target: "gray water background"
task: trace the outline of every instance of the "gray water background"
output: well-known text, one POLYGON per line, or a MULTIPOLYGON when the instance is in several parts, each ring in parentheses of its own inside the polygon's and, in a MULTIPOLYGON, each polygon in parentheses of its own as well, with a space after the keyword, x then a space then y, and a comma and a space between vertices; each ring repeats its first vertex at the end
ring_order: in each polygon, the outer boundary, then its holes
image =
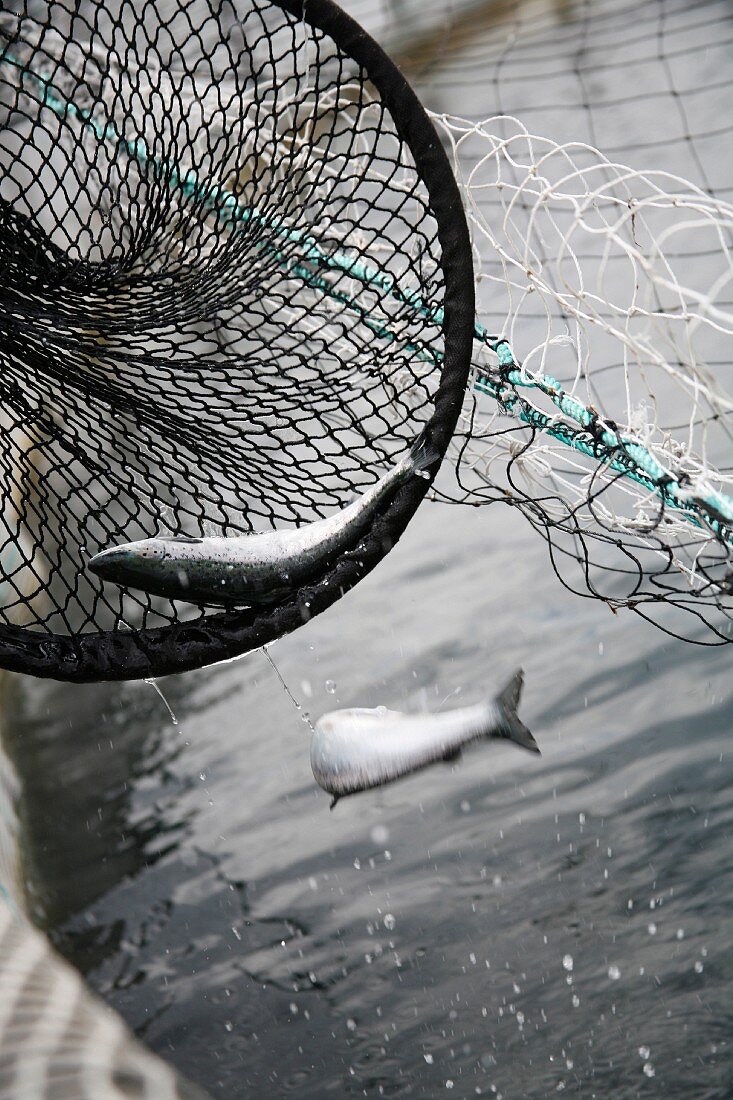
MULTIPOLYGON (((730 652, 676 643, 633 616, 567 594, 554 579, 543 543, 508 507, 471 510, 426 503, 382 566, 327 613, 272 648, 272 656, 297 699, 313 717, 335 706, 376 705, 427 710, 476 700, 495 691, 519 665, 527 675, 522 714, 543 748, 540 760, 506 746, 474 751, 455 766, 440 766, 390 788, 342 802, 332 814, 309 769, 307 728, 263 654, 160 683, 178 724, 150 685, 17 684, 10 745, 26 784, 27 861, 39 909, 59 947, 147 1044, 217 1096, 439 1096, 727 1097, 733 1095, 731 906, 733 885, 730 652)), ((416 83, 428 106, 482 116, 500 108, 529 113, 546 132, 579 131, 600 115, 580 106, 581 77, 560 73, 563 107, 552 111, 551 88, 502 85, 495 61, 503 7, 452 53, 416 83)), ((609 130, 636 160, 664 162, 691 177, 699 151, 688 142, 644 143, 638 136, 671 122, 637 79, 627 120, 609 110, 609 130)), ((729 4, 602 6, 619 17, 604 41, 625 52, 617 21, 650 35, 652 12, 680 20, 679 41, 694 41, 689 19, 716 19, 719 42, 731 31, 729 4)), ((397 15, 401 21, 394 50, 415 46, 404 30, 419 8, 412 3, 383 7, 366 2, 350 8, 387 41, 397 15)), ((548 57, 586 5, 557 4, 526 9, 546 35, 548 57)), ((609 53, 595 75, 597 98, 629 92, 609 53)), ((704 53, 684 53, 677 77, 691 89, 707 69, 704 53)))

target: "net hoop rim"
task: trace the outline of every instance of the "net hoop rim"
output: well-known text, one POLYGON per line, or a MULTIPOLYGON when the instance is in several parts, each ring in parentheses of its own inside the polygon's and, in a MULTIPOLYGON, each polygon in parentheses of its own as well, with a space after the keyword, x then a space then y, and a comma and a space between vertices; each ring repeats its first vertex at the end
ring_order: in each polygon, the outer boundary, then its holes
MULTIPOLYGON (((134 680, 188 671, 239 657, 297 629, 303 623, 328 608, 370 572, 398 541, 431 485, 441 463, 436 460, 429 477, 413 478, 401 488, 358 546, 342 555, 314 585, 301 588, 291 597, 268 609, 249 608, 130 632, 102 631, 66 636, 9 624, 0 624, 0 668, 70 682, 134 680)), ((356 21, 331 0, 269 0, 277 8, 329 36, 336 46, 362 68, 388 111, 397 132, 410 151, 418 175, 427 192, 441 248, 441 267, 445 288, 443 308, 444 358, 432 416, 424 428, 427 441, 442 461, 456 426, 469 376, 475 314, 474 273, 469 231, 459 188, 439 136, 411 85, 382 48, 356 21)))

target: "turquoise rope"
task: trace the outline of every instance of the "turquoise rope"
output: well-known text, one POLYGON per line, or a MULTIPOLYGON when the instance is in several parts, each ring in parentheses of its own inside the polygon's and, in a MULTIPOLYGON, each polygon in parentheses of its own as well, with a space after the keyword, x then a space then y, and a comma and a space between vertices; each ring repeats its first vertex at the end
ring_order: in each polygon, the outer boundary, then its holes
MULTIPOLYGON (((507 339, 490 334, 483 325, 476 321, 473 340, 498 356, 500 379, 496 380, 484 372, 478 372, 473 388, 492 397, 517 418, 582 454, 607 463, 610 469, 656 493, 665 504, 684 514, 698 528, 708 527, 722 540, 733 546, 733 498, 715 491, 688 496, 678 479, 666 473, 647 448, 628 436, 601 425, 597 414, 566 392, 557 380, 548 375, 530 381, 520 370, 507 339), (516 391, 519 387, 539 390, 565 415, 580 427, 565 424, 537 410, 516 391), (587 431, 596 424, 596 432, 587 431)), ((444 322, 444 309, 425 303, 418 291, 404 291, 389 273, 337 250, 326 253, 316 238, 305 231, 296 229, 279 216, 264 214, 253 207, 242 207, 235 195, 220 186, 203 184, 192 170, 183 175, 151 155, 142 139, 126 140, 111 123, 101 125, 87 112, 62 97, 46 77, 25 68, 7 51, 0 59, 15 66, 41 89, 41 101, 60 117, 77 117, 102 140, 115 142, 141 163, 165 172, 171 185, 204 204, 228 224, 257 223, 284 240, 296 244, 302 254, 297 258, 289 257, 268 239, 256 241, 256 246, 271 255, 282 269, 312 288, 354 310, 362 322, 387 343, 398 339, 395 333, 379 322, 352 296, 304 264, 303 260, 351 277, 421 314, 438 327, 444 322)), ((407 340, 403 344, 421 359, 439 364, 443 354, 407 340)))

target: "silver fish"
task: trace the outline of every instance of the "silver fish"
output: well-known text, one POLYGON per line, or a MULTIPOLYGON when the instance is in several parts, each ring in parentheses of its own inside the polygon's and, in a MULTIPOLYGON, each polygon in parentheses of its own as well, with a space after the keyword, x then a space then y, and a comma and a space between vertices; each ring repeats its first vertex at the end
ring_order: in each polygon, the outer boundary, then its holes
POLYGON ((356 545, 370 527, 375 514, 390 493, 414 475, 419 475, 437 459, 435 454, 420 438, 401 460, 351 504, 333 515, 298 528, 231 537, 158 536, 107 549, 92 557, 88 567, 103 579, 165 597, 215 605, 256 605, 271 602, 318 575, 326 562, 356 545))
POLYGON ((523 684, 523 672, 519 670, 494 700, 447 712, 428 715, 408 715, 381 707, 374 709, 349 709, 330 712, 319 719, 314 728, 311 745, 311 765, 316 782, 333 797, 332 808, 341 797, 386 784, 434 763, 458 759, 463 747, 475 741, 505 738, 535 753, 540 752, 533 736, 518 718, 517 709, 523 684))

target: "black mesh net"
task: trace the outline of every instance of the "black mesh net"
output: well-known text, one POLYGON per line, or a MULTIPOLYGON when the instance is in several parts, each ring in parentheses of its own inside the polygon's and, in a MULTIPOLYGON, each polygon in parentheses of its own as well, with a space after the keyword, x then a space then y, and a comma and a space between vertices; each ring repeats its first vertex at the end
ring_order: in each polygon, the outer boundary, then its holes
POLYGON ((27 3, 0 15, 0 385, 2 509, 0 520, 0 664, 29 671, 74 678, 150 675, 233 655, 293 628, 355 583, 394 544, 428 486, 417 478, 400 490, 364 541, 302 590, 270 609, 224 614, 105 585, 85 567, 91 555, 110 545, 160 533, 225 534, 302 524, 337 509, 384 472, 426 426, 434 448, 444 453, 466 386, 474 294, 465 222, 447 161, 417 100, 381 51, 330 3, 249 2, 27 3))

